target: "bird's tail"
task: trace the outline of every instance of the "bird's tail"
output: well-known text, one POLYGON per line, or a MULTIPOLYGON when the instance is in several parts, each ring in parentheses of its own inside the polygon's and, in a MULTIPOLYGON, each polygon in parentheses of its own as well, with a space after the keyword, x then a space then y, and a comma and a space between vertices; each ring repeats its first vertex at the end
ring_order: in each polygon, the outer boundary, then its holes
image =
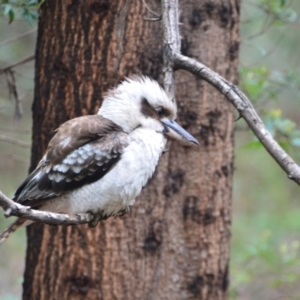
POLYGON ((19 228, 24 225, 28 225, 26 224, 24 224, 27 220, 23 218, 19 218, 14 222, 0 234, 0 245, 5 242, 6 239, 19 228))

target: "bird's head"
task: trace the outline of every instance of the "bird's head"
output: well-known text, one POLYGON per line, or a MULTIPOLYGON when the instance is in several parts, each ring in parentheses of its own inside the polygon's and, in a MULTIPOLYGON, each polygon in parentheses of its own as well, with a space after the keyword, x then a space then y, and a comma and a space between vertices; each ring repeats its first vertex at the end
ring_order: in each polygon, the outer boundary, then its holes
POLYGON ((114 89, 108 92, 98 113, 99 114, 121 126, 124 131, 129 133, 139 127, 142 127, 152 129, 165 135, 170 139, 177 140, 185 144, 199 144, 197 140, 179 125, 175 121, 177 114, 177 107, 175 101, 172 101, 158 83, 148 77, 142 76, 144 77, 138 77, 128 78, 120 84, 114 89))

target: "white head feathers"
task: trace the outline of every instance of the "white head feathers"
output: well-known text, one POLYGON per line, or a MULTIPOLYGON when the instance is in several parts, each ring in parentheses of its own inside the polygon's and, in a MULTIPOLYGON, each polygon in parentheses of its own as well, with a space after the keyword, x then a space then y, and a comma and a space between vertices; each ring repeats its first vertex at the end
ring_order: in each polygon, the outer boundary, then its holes
POLYGON ((114 89, 108 92, 98 113, 122 127, 124 131, 129 132, 140 126, 150 127, 156 130, 162 130, 162 125, 159 121, 159 115, 154 113, 161 108, 165 112, 164 116, 173 121, 176 117, 177 111, 176 103, 172 101, 158 83, 148 77, 144 76, 140 77, 136 76, 131 78, 128 78, 120 84, 114 89))

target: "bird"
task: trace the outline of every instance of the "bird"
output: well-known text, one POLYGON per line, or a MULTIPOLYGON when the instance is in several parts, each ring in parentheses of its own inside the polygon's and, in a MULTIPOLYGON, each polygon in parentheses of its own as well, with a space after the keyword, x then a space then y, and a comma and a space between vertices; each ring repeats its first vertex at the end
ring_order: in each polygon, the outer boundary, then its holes
MULTIPOLYGON (((71 215, 89 212, 95 217, 89 226, 94 227, 98 221, 109 217, 126 213, 134 203, 136 198, 152 176, 169 139, 176 140, 185 145, 199 145, 198 141, 175 121, 177 117, 177 109, 176 102, 170 98, 158 82, 146 76, 135 76, 127 78, 105 94, 102 104, 97 114, 78 117, 65 122, 58 128, 49 143, 45 153, 35 169, 23 182, 16 191, 12 199, 16 202, 34 209, 71 215)), ((28 225, 33 222, 20 217, 0 235, 1 244, 19 227, 28 225)))

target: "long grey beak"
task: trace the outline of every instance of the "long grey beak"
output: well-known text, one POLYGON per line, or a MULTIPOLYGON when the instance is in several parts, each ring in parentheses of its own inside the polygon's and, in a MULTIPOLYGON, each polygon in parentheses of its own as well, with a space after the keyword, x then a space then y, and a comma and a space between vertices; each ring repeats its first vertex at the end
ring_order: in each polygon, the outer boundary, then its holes
POLYGON ((163 119, 160 121, 164 124, 165 130, 165 135, 172 139, 176 140, 184 144, 192 144, 199 145, 199 142, 190 134, 185 130, 177 123, 168 119, 163 119))

